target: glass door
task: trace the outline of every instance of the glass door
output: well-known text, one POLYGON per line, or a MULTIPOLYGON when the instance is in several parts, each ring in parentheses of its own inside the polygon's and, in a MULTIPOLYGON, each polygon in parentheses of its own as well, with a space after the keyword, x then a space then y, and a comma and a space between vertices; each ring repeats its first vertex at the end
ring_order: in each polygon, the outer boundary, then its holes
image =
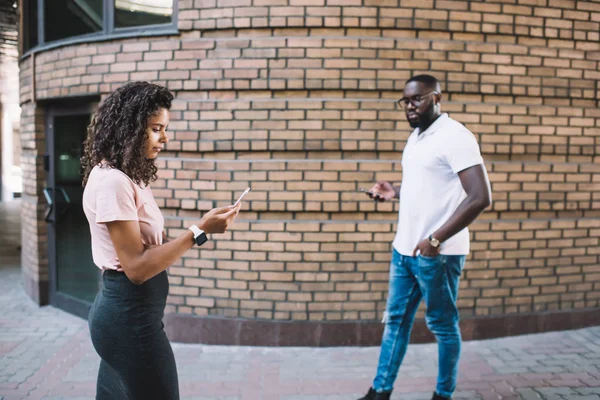
POLYGON ((92 263, 91 244, 89 226, 82 207, 82 172, 80 160, 83 153, 83 146, 91 116, 91 106, 73 108, 52 106, 48 108, 46 124, 48 152, 47 159, 47 187, 43 190, 48 206, 45 217, 48 224, 49 240, 50 296, 50 303, 66 311, 85 318, 99 288, 100 276, 99 269, 92 263))

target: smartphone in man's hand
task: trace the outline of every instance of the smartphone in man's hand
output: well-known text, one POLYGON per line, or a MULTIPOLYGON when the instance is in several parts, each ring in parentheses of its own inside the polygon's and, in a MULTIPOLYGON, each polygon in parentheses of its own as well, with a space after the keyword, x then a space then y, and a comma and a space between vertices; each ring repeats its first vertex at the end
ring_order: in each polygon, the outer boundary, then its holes
POLYGON ((363 192, 371 196, 375 196, 377 194, 371 191, 369 191, 363 188, 358 189, 362 192, 363 192))
POLYGON ((366 193, 371 199, 382 202, 388 200, 390 200, 381 194, 373 191, 367 190, 363 188, 358 189, 362 192, 366 193))

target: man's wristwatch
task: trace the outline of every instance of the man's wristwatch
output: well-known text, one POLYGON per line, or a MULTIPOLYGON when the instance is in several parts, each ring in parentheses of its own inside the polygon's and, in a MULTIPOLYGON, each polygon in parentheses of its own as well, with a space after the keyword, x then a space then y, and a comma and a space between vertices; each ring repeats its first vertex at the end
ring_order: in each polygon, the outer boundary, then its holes
POLYGON ((429 235, 429 242, 432 247, 437 248, 439 247, 440 243, 440 241, 432 236, 433 235, 429 235))
POLYGON ((191 225, 188 229, 193 233, 194 237, 194 241, 196 245, 200 246, 205 243, 208 239, 206 233, 195 225, 191 225))

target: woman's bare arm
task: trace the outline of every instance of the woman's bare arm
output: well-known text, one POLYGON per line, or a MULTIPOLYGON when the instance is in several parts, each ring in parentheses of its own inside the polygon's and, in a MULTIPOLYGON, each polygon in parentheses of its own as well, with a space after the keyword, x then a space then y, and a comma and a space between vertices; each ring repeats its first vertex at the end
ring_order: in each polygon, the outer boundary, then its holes
MULTIPOLYGON (((110 236, 118 257, 121 268, 132 283, 141 284, 165 270, 194 246, 193 234, 190 230, 179 237, 159 246, 143 246, 142 239, 138 221, 115 221, 106 223, 110 236)), ((208 233, 223 233, 236 217, 241 205, 234 207, 225 207, 211 210, 201 220, 198 227, 208 233)))

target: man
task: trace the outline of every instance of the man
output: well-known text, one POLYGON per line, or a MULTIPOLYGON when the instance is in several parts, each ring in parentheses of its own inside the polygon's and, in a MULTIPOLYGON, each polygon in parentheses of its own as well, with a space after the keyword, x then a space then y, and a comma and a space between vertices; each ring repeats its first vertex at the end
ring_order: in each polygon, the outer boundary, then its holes
POLYGON ((393 242, 393 251, 390 269, 389 290, 386 309, 383 320, 385 324, 376 376, 367 395, 359 400, 388 400, 408 345, 413 321, 419 304, 423 298, 426 305, 426 324, 438 341, 438 378, 433 400, 450 399, 455 389, 461 346, 461 337, 459 327, 459 314, 456 304, 460 277, 469 249, 469 233, 467 227, 491 202, 491 190, 476 138, 466 127, 441 112, 442 92, 438 80, 431 75, 418 75, 408 80, 399 104, 405 111, 409 124, 414 130, 409 137, 402 158, 403 179, 401 187, 382 181, 376 183, 368 194, 373 200, 384 201, 400 198, 400 208, 397 234, 393 242))

